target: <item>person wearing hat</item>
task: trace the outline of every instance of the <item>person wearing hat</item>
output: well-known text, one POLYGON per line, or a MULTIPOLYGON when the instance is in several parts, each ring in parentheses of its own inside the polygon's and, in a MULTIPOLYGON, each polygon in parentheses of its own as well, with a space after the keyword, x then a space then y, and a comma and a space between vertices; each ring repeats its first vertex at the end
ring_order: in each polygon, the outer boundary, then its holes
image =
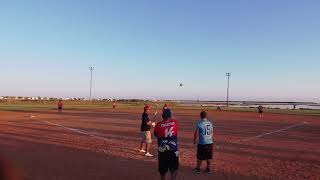
POLYGON ((179 158, 178 143, 177 132, 178 128, 177 121, 171 118, 171 110, 168 108, 163 110, 163 114, 162 115, 163 121, 160 122, 156 124, 154 131, 154 133, 158 140, 158 168, 161 178, 161 180, 165 180, 166 175, 169 170, 171 174, 171 179, 174 180, 176 179, 179 166, 179 158))
POLYGON ((149 152, 152 142, 151 131, 151 127, 155 125, 155 123, 150 120, 149 115, 151 107, 147 105, 144 107, 144 111, 142 115, 141 131, 142 139, 140 146, 140 148, 139 152, 144 153, 145 153, 145 156, 149 157, 153 157, 153 155, 149 152), (144 146, 145 144, 145 148, 144 150, 144 146))

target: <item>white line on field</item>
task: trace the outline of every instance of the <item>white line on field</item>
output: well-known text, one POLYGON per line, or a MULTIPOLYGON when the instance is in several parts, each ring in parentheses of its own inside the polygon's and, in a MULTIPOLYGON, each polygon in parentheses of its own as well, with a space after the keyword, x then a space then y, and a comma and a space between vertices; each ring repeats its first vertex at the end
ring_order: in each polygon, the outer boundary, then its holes
POLYGON ((285 128, 273 131, 266 133, 265 133, 252 137, 241 140, 239 141, 241 142, 245 142, 250 140, 259 138, 264 137, 264 136, 273 134, 288 130, 293 128, 303 126, 310 123, 306 122, 302 122, 304 123, 301 123, 289 126, 285 128))
POLYGON ((92 137, 99 139, 101 139, 107 141, 111 141, 111 140, 104 137, 98 136, 93 134, 89 132, 74 128, 70 128, 62 125, 61 124, 53 123, 49 121, 37 119, 48 124, 55 126, 60 127, 67 130, 77 133, 86 135, 92 137))

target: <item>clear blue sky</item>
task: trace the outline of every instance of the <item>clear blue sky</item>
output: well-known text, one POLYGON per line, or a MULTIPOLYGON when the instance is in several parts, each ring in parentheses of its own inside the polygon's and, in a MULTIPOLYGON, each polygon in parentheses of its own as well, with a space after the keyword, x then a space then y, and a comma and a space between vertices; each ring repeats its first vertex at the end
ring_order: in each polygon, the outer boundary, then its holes
POLYGON ((200 1, 176 0, 148 1, 119 0, 109 1, 59 0, 55 1, 31 0, 26 1, 2 0, 0 4, 0 60, 1 64, 0 79, 0 95, 30 95, 72 97, 76 96, 89 97, 89 65, 96 67, 94 74, 94 97, 163 98, 203 99, 222 100, 226 96, 226 72, 232 72, 230 93, 232 100, 269 100, 320 101, 320 1, 283 0, 257 1, 246 0, 234 1, 214 1, 208 0, 200 1), (184 84, 182 88, 178 86, 180 82, 184 84))

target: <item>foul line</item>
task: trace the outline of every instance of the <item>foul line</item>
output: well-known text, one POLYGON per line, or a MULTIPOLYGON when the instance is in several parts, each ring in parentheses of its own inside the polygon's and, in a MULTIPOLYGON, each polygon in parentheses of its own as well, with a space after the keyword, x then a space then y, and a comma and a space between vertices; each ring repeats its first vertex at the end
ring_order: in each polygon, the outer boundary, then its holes
POLYGON ((285 128, 277 130, 271 132, 265 133, 252 137, 241 140, 238 142, 245 142, 250 140, 259 138, 269 135, 277 133, 291 129, 297 127, 303 126, 310 123, 306 122, 302 122, 304 123, 301 123, 289 126, 285 128))
POLYGON ((77 133, 89 136, 94 138, 101 139, 107 141, 111 141, 110 139, 103 137, 95 135, 89 132, 74 128, 70 128, 59 124, 50 122, 51 121, 42 120, 38 119, 38 120, 54 126, 60 127, 67 130, 77 133))

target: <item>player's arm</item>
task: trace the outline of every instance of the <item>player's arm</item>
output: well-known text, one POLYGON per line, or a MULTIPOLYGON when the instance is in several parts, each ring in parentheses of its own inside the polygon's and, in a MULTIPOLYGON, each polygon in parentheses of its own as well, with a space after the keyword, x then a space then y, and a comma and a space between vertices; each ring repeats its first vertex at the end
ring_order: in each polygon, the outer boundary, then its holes
POLYGON ((214 140, 214 136, 215 130, 214 131, 215 127, 212 122, 212 140, 214 140))
POLYGON ((146 120, 147 122, 145 123, 149 126, 152 126, 152 122, 153 123, 148 116, 146 120))
POLYGON ((152 126, 156 125, 155 124, 155 122, 154 122, 149 119, 149 122, 148 120, 147 125, 152 126))
POLYGON ((156 125, 154 129, 154 134, 157 138, 158 136, 158 125, 156 125))

